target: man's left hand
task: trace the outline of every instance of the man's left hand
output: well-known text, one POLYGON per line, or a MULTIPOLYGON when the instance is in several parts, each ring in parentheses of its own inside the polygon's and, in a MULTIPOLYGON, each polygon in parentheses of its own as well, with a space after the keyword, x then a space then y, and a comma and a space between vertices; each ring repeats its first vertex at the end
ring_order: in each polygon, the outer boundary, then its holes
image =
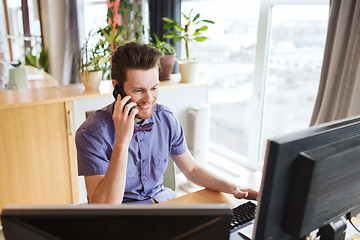
POLYGON ((233 193, 233 195, 235 198, 242 199, 242 198, 250 200, 257 200, 258 194, 258 192, 254 190, 249 188, 245 189, 243 189, 237 188, 233 193))

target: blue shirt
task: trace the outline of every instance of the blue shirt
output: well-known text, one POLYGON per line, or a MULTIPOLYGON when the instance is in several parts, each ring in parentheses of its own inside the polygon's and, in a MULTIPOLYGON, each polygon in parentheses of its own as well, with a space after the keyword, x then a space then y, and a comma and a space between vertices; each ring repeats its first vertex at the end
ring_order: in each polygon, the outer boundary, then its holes
MULTIPOLYGON (((134 124, 138 126, 153 122, 154 124, 151 131, 141 131, 134 133, 129 146, 126 176, 126 182, 123 203, 152 203, 151 197, 160 203, 176 197, 176 193, 163 185, 163 174, 168 164, 170 154, 177 155, 183 154, 187 149, 182 127, 173 113, 166 107, 162 105, 156 104, 152 116, 140 124, 134 124)), ((77 149, 78 169, 79 175, 89 176, 90 175, 105 175, 108 168, 115 140, 115 130, 112 115, 114 107, 114 102, 102 109, 98 110, 90 115, 84 123, 77 130, 75 139, 77 149)))

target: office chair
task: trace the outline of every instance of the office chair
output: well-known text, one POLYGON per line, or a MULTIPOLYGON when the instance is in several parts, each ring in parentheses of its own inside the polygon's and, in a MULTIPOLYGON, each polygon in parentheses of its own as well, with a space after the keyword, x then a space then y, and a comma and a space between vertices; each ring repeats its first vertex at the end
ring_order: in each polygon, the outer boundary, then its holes
MULTIPOLYGON (((164 186, 165 186, 175 191, 176 184, 175 177, 175 168, 173 160, 170 157, 169 162, 167 168, 164 173, 163 178, 163 182, 164 186)), ((95 110, 89 110, 91 111, 87 111, 86 110, 85 115, 87 119, 94 111, 95 110)))

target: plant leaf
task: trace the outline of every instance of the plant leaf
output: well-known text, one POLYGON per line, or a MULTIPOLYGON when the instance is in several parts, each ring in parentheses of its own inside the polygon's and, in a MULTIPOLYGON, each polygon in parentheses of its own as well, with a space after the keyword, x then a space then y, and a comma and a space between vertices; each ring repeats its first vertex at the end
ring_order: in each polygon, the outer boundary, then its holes
POLYGON ((208 27, 207 26, 203 26, 200 28, 196 29, 196 31, 204 31, 208 30, 208 27))
POLYGON ((176 36, 175 35, 174 41, 176 42, 180 42, 183 38, 184 37, 176 36))
POLYGON ((173 27, 179 31, 184 31, 186 30, 182 27, 178 25, 176 25, 173 27))
POLYGON ((214 24, 216 23, 210 20, 201 20, 202 21, 210 24, 214 24))
POLYGON ((175 37, 174 34, 173 35, 170 31, 169 33, 163 35, 164 38, 173 39, 175 37))
POLYGON ((156 33, 153 34, 156 42, 157 47, 158 45, 159 47, 161 43, 156 33))
MULTIPOLYGON (((187 20, 189 20, 189 17, 182 12, 181 11, 181 15, 187 20)), ((190 14, 189 13, 189 15, 190 15, 190 14)))
POLYGON ((107 61, 109 59, 106 57, 102 56, 100 57, 102 58, 98 59, 98 63, 99 67, 101 67, 102 68, 107 61))
POLYGON ((200 42, 204 41, 209 38, 207 37, 202 36, 198 37, 195 37, 194 40, 200 42))
POLYGON ((166 17, 163 17, 162 20, 166 22, 173 23, 177 22, 174 20, 174 19, 166 17))
POLYGON ((168 23, 164 25, 163 24, 163 29, 169 29, 175 26, 177 24, 173 23, 168 23))
POLYGON ((192 21, 193 22, 195 22, 200 16, 199 12, 194 18, 192 21))

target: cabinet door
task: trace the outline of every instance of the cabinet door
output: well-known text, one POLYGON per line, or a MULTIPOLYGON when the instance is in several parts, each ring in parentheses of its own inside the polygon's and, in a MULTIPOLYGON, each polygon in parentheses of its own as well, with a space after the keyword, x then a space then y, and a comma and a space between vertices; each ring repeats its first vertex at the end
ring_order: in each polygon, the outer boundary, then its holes
POLYGON ((4 204, 63 204, 77 202, 78 198, 77 170, 73 131, 70 126, 74 123, 71 113, 73 110, 72 102, 68 103, 61 102, 57 103, 46 104, 4 109, 0 110, 0 211, 4 204))

